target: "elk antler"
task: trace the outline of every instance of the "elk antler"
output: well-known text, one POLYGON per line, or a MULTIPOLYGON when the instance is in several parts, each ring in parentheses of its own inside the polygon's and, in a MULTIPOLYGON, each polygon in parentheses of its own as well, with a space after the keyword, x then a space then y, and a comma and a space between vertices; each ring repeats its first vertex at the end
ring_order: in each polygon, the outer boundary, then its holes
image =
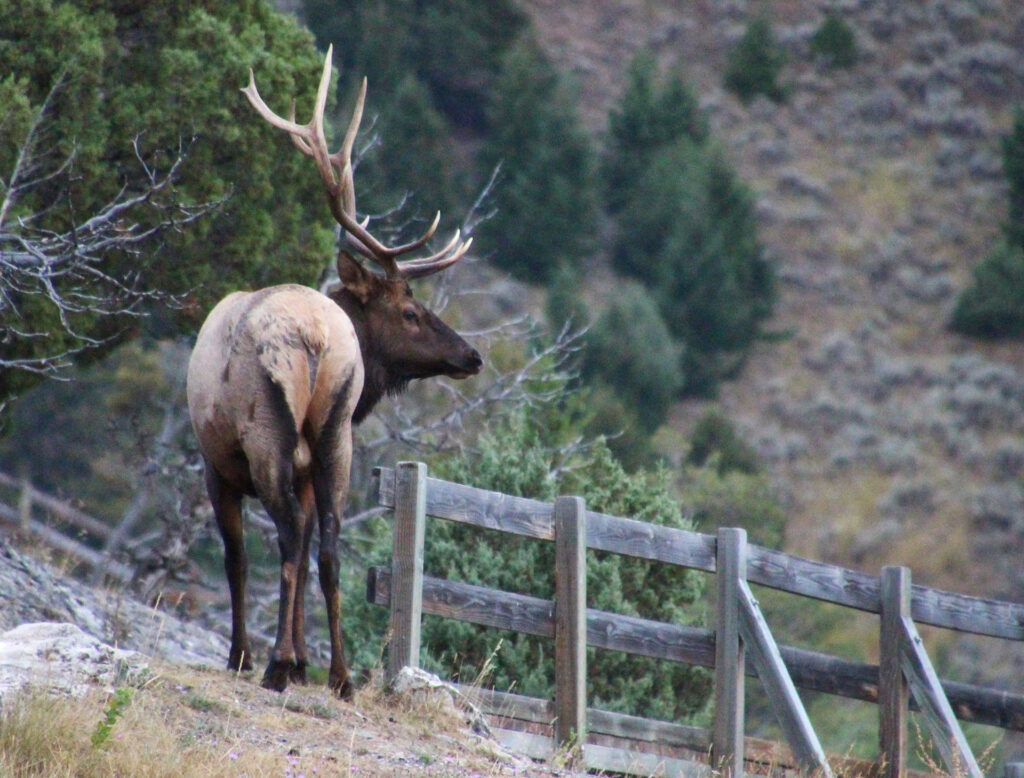
POLYGON ((303 154, 313 159, 323 182, 332 214, 345 231, 348 240, 356 250, 379 265, 389 278, 418 278, 440 271, 459 260, 469 248, 472 240, 460 241, 459 229, 444 248, 429 256, 399 262, 396 257, 419 249, 431 239, 441 218, 438 211, 431 225, 421 237, 409 243, 392 247, 385 246, 367 230, 368 218, 360 223, 356 216, 355 194, 351 154, 362 116, 367 84, 365 77, 341 148, 333 154, 329 154, 324 129, 324 113, 331 76, 332 46, 329 45, 317 93, 313 117, 307 125, 295 123, 295 105, 293 101, 289 120, 278 116, 268 107, 258 93, 252 68, 248 86, 242 90, 258 113, 271 125, 287 132, 295 145, 303 154))

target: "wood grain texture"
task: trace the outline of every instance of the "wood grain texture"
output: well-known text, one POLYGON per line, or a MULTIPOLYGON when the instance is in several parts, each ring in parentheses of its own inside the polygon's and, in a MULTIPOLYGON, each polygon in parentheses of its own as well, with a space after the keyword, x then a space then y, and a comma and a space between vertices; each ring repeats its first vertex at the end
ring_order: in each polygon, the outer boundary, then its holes
POLYGON ((726 778, 741 778, 743 773, 744 745, 744 681, 745 667, 744 648, 740 638, 740 582, 746 578, 746 530, 731 528, 720 528, 717 537, 717 562, 716 639, 714 699, 714 712, 712 732, 712 764, 726 778))
POLYGON ((586 561, 586 514, 584 501, 577 497, 559 497, 554 507, 555 543, 555 733, 557 742, 563 747, 582 743, 586 728, 586 668, 587 622, 586 593, 587 584, 586 561))
MULTIPOLYGON (((877 576, 752 545, 748 546, 747 579, 756 584, 873 613, 881 613, 881 583, 877 576)), ((427 512, 430 516, 547 540, 553 540, 552 505, 434 479, 427 478, 427 512)), ((715 568, 715 537, 588 511, 588 544, 590 548, 712 572, 715 568)), ((911 590, 911 616, 916 622, 970 633, 1024 641, 1024 605, 977 597, 914 585, 911 590)), ((378 500, 386 507, 394 507, 394 470, 378 467, 378 500)))
POLYGON ((422 613, 423 553, 425 533, 426 465, 415 462, 403 462, 397 467, 395 482, 397 496, 393 524, 392 581, 390 624, 391 638, 388 647, 387 676, 393 679, 404 666, 419 667, 421 617, 422 613))
MULTIPOLYGON (((423 587, 423 612, 499 629, 506 629, 549 638, 554 637, 554 603, 549 600, 425 576, 423 587)), ((588 609, 587 614, 587 643, 594 647, 714 668, 715 634, 710 629, 675 625, 588 609)), ((804 649, 780 645, 780 653, 794 683, 800 688, 870 702, 878 702, 879 666, 804 649)), ((1024 695, 944 680, 942 686, 957 717, 964 721, 990 725, 1024 732, 1024 695)), ((368 601, 387 607, 390 601, 390 571, 386 568, 371 568, 368 575, 368 601)), ((909 702, 912 710, 919 709, 913 697, 909 702)), ((746 668, 747 675, 754 676, 753 668, 746 668)))
POLYGON ((880 630, 879 703, 879 730, 880 758, 883 763, 884 778, 904 778, 906 773, 907 749, 907 722, 909 698, 909 687, 903 674, 901 659, 902 631, 903 619, 910 616, 910 576, 906 568, 885 567, 881 575, 882 609, 880 630))
POLYGON ((966 775, 972 778, 982 778, 983 774, 945 695, 913 621, 904 616, 901 620, 902 634, 900 656, 903 672, 912 693, 919 706, 927 727, 931 732, 934 745, 945 763, 949 775, 966 775))
POLYGON ((755 667, 774 713, 802 771, 808 774, 816 774, 824 778, 832 778, 832 772, 823 750, 769 628, 746 581, 739 579, 738 584, 740 631, 747 653, 755 667))

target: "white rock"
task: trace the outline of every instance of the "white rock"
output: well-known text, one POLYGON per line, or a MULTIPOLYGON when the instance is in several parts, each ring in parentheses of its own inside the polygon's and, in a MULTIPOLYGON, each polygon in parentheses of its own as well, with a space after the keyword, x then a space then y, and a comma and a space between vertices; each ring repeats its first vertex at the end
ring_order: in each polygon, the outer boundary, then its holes
POLYGON ((98 685, 111 691, 115 685, 138 678, 147 669, 144 660, 139 653, 113 648, 88 635, 74 624, 44 622, 23 624, 0 635, 0 708, 9 695, 29 687, 39 688, 51 693, 79 696, 98 685))

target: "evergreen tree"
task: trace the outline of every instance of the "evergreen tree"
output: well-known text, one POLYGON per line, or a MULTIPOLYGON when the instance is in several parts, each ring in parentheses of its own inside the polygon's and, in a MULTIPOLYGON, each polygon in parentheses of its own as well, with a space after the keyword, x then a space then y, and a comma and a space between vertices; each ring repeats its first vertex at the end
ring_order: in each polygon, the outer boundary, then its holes
MULTIPOLYGON (((165 169, 184 143, 188 152, 174 189, 184 203, 230 198, 218 214, 190 225, 187 231, 167 232, 137 255, 109 254, 101 269, 117 279, 141 273, 147 287, 186 297, 184 306, 170 311, 162 304, 150 326, 174 324, 187 331, 196 327, 215 300, 229 290, 284 281, 313 282, 332 254, 333 232, 318 181, 307 160, 295 152, 281 132, 259 118, 239 92, 251 65, 258 71, 261 92, 281 109, 295 96, 302 111, 311 106, 321 61, 307 32, 260 0, 220 4, 158 0, 146 3, 0 0, 0 115, 12 118, 0 135, 0 175, 6 182, 23 147, 29 117, 41 114, 52 171, 68 160, 61 172, 25 194, 6 216, 9 225, 19 218, 33 219, 33 226, 62 233, 112 200, 122 188, 135 192, 148 181, 131 144, 136 137, 149 165, 165 169)), ((49 354, 62 336, 54 310, 38 297, 5 299, 0 311, 5 331, 51 332, 51 338, 22 338, 2 344, 5 358, 31 357, 42 347, 49 354)), ((71 324, 85 338, 116 337, 107 346, 136 332, 137 323, 97 318, 85 310, 71 324)), ((9 370, 0 377, 0 399, 27 387, 35 378, 9 370)), ((128 218, 142 221, 153 216, 132 213, 128 218)))
POLYGON ((650 290, 673 337, 684 346, 682 366, 687 391, 707 394, 737 366, 747 348, 758 335, 761 322, 769 315, 775 297, 774 276, 756 236, 752 196, 719 155, 685 137, 658 152, 632 191, 632 197, 621 218, 621 227, 613 259, 618 270, 641 280, 650 290))
POLYGON ((596 200, 592 149, 575 113, 574 102, 559 81, 558 74, 533 43, 521 42, 510 51, 492 94, 488 110, 489 133, 480 157, 485 170, 501 164, 501 173, 495 198, 496 215, 481 226, 481 241, 494 249, 493 262, 526 281, 547 282, 561 262, 576 266, 591 245, 596 231, 596 200))
POLYGON ((602 180, 604 184, 606 205, 613 214, 620 212, 628 201, 632 187, 649 164, 651 156, 659 149, 681 137, 688 137, 698 143, 706 142, 709 132, 706 117, 700 109, 695 96, 677 71, 663 79, 659 78, 656 59, 650 54, 642 53, 635 58, 631 66, 628 83, 620 103, 610 114, 608 138, 602 166, 602 180))
POLYGON ((985 258, 974 268, 971 285, 960 293, 949 325, 953 330, 969 336, 987 339, 1024 338, 1024 109, 1017 107, 1011 132, 1002 139, 1003 166, 1008 186, 1008 217, 1003 227, 1003 236, 985 258))
POLYGON ((1005 239, 999 241, 989 254, 974 268, 971 285, 960 294, 953 312, 951 326, 956 331, 969 336, 991 340, 1011 338, 1024 338, 1024 248, 1011 244, 1005 239))
POLYGON ((1013 124, 1011 130, 1002 140, 1002 161, 1008 188, 1008 217, 1003 229, 1006 239, 1012 246, 1024 248, 1024 108, 1018 106, 1015 110, 1013 124))
POLYGON ((350 89, 365 75, 371 78, 373 91, 387 100, 407 75, 413 75, 428 88, 433 104, 456 126, 483 129, 485 118, 483 107, 501 68, 501 58, 527 25, 527 16, 510 0, 492 0, 484 4, 473 0, 438 0, 428 3, 406 0, 303 0, 303 15, 322 50, 333 42, 337 66, 342 70, 343 79, 350 89))
MULTIPOLYGON (((461 201, 450 145, 451 130, 444 116, 434 108, 428 89, 413 74, 407 74, 400 82, 389 103, 382 108, 377 126, 379 141, 360 168, 360 210, 369 213, 380 213, 394 208, 406 199, 411 201, 408 206, 400 209, 404 217, 411 213, 429 221, 438 209, 449 216, 460 207, 461 201)), ((409 225, 410 238, 423 232, 423 224, 409 225)))
POLYGON ((852 29, 842 18, 834 14, 828 14, 810 41, 811 50, 831 68, 849 68, 856 62, 857 56, 856 41, 852 29))
POLYGON ((745 103, 761 93, 777 103, 785 99, 785 91, 778 83, 779 74, 786 61, 785 51, 776 42, 771 25, 767 19, 759 16, 749 23, 740 41, 730 54, 724 77, 725 86, 732 91, 745 103))

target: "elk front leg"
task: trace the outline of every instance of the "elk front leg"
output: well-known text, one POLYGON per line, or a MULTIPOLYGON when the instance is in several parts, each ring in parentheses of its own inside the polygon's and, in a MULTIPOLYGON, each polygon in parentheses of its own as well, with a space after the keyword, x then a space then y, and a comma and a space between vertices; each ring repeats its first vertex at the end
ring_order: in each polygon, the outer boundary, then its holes
POLYGON ((224 565, 230 593, 232 614, 232 633, 227 668, 236 671, 253 669, 252 657, 246 630, 245 592, 247 573, 247 557, 244 541, 244 532, 241 509, 242 493, 230 485, 223 479, 210 462, 205 461, 205 477, 207 490, 224 547, 225 555, 224 565))
POLYGON ((352 443, 350 418, 339 421, 332 434, 322 437, 314 473, 314 482, 320 533, 320 546, 318 562, 320 584, 326 603, 331 650, 331 661, 329 673, 329 685, 342 699, 351 699, 354 691, 345 660, 341 624, 341 598, 339 586, 340 569, 338 551, 341 519, 348 494, 352 443))

